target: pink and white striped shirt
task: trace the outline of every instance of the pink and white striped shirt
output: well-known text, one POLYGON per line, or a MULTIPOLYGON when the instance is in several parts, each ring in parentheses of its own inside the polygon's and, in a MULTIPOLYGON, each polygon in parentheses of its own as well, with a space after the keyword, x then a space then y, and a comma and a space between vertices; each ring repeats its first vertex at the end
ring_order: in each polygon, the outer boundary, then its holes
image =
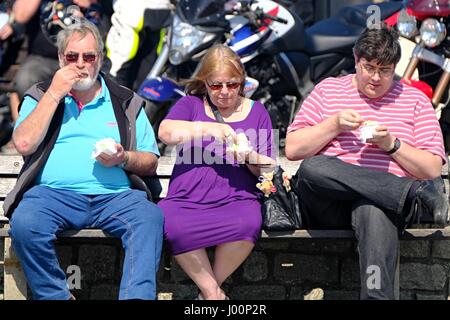
MULTIPOLYGON (((395 80, 391 89, 383 96, 375 99, 370 99, 359 92, 352 82, 353 74, 338 78, 328 78, 319 83, 303 103, 293 122, 288 129, 288 133, 298 129, 315 125, 343 109, 353 109, 358 112, 365 121, 370 120, 385 125, 394 136, 398 137, 401 141, 419 149, 428 151, 441 157, 444 164, 446 160, 441 130, 433 108, 428 98, 420 91, 395 80)), ((335 156, 348 163, 358 165, 376 170, 389 172, 398 176, 412 176, 400 166, 391 156, 373 144, 360 142, 360 129, 351 131, 347 131, 340 134, 327 144, 319 153, 330 156, 335 156)))

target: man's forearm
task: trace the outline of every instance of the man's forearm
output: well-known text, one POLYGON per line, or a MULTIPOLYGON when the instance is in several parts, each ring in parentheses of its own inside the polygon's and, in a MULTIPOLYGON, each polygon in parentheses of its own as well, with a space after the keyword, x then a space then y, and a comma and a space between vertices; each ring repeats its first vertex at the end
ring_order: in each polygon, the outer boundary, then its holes
POLYGON ((134 151, 127 151, 128 155, 128 159, 127 163, 125 167, 126 170, 134 173, 140 176, 150 176, 156 174, 156 170, 158 165, 158 159, 156 155, 152 153, 148 152, 134 151))
POLYGON ((286 140, 286 146, 285 150, 286 156, 289 160, 300 160, 316 154, 321 150, 332 140, 339 134, 334 121, 331 117, 318 124, 310 127, 303 128, 288 134, 286 140))
POLYGON ((42 97, 35 109, 31 113, 16 129, 13 134, 13 141, 18 152, 24 155, 32 154, 37 148, 40 143, 41 143, 47 132, 51 121, 58 105, 57 101, 51 97, 49 93, 45 93, 42 97))
POLYGON ((418 149, 413 147, 409 145, 405 142, 402 142, 401 147, 396 152, 391 155, 395 161, 413 176, 419 179, 433 179, 441 175, 442 165, 442 159, 438 156, 427 151, 418 149))
POLYGON ((24 24, 29 22, 34 14, 38 11, 41 0, 16 0, 13 7, 14 18, 16 22, 24 24))

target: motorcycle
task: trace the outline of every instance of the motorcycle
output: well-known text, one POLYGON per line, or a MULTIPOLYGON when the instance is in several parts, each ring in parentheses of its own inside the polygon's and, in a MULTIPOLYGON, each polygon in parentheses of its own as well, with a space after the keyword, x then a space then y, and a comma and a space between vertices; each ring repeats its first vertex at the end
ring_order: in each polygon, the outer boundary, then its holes
POLYGON ((98 3, 93 3, 86 9, 74 4, 73 0, 56 0, 54 1, 43 2, 40 6, 40 25, 43 33, 50 43, 56 44, 56 40, 58 32, 73 24, 77 23, 78 19, 82 17, 91 22, 101 29, 102 7, 98 3))
MULTIPOLYGON (((305 30, 303 22, 296 13, 279 3, 268 0, 256 0, 228 3, 224 6, 222 1, 198 0, 194 4, 186 0, 181 0, 176 8, 163 49, 149 74, 138 90, 139 94, 150 101, 146 111, 157 133, 159 124, 173 103, 183 95, 183 80, 194 76, 198 62, 209 47, 218 42, 227 44, 240 56, 248 75, 245 84, 245 95, 263 103, 271 116, 273 127, 279 130, 280 149, 284 147, 286 129, 293 119, 302 101, 312 90, 315 84, 327 77, 347 74, 354 71, 354 59, 352 49, 354 42, 367 25, 367 8, 370 4, 349 6, 341 9, 334 17, 320 21, 305 30)), ((400 10, 403 4, 396 2, 379 4, 381 19, 386 19, 400 10)))
POLYGON ((405 2, 405 8, 398 14, 396 25, 400 35, 413 43, 414 47, 410 55, 406 55, 409 60, 401 80, 416 87, 422 91, 430 98, 440 122, 444 137, 446 151, 450 150, 450 109, 448 108, 450 101, 450 90, 449 86, 450 76, 450 38, 447 37, 447 33, 450 29, 450 2, 447 0, 409 0, 405 2))

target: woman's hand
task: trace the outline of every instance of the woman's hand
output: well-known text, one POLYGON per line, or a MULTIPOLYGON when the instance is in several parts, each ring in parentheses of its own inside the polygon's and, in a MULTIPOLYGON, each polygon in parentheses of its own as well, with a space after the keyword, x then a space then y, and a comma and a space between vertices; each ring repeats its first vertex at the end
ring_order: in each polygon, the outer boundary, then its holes
POLYGON ((202 136, 208 136, 213 137, 219 142, 224 143, 228 143, 232 144, 236 142, 236 133, 233 128, 229 125, 225 123, 220 123, 202 122, 201 125, 202 132, 202 136))

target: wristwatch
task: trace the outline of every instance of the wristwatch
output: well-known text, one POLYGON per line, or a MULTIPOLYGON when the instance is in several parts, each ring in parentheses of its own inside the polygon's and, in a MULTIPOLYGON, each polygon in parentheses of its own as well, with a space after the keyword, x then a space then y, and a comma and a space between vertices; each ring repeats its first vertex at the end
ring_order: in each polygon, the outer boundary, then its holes
POLYGON ((126 166, 128 162, 129 158, 129 156, 128 151, 125 151, 124 154, 125 154, 124 161, 118 165, 120 168, 125 169, 126 166))
POLYGON ((394 143, 394 145, 392 149, 388 151, 387 150, 387 154, 392 154, 396 152, 400 147, 401 145, 401 141, 397 138, 395 138, 394 143))

